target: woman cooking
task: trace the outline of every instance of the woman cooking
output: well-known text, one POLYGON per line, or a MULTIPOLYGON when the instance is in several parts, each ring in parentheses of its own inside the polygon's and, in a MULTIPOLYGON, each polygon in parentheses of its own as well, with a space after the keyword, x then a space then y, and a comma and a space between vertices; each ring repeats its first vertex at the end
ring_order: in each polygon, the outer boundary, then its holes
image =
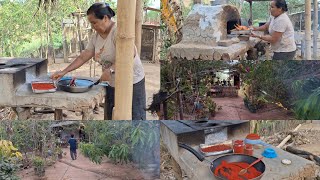
MULTIPOLYGON (((110 19, 115 16, 115 12, 111 9, 109 5, 105 3, 94 3, 87 11, 87 16, 88 20, 91 24, 92 28, 96 31, 91 38, 85 50, 67 67, 63 70, 55 73, 50 77, 55 80, 59 79, 69 72, 74 70, 80 67, 89 60, 94 57, 95 61, 99 62, 102 65, 103 71, 99 81, 108 81, 110 85, 106 88, 105 107, 105 111, 107 115, 106 119, 112 119, 112 112, 114 105, 114 83, 115 85, 114 76, 115 72, 116 40, 116 35, 117 31, 115 22, 110 19)), ((132 111, 132 120, 146 120, 145 104, 146 106, 145 83, 145 76, 143 67, 139 56, 135 47, 134 52, 134 57, 132 60, 134 61, 133 72, 134 70, 133 79, 133 88, 132 111)))
POLYGON ((270 9, 271 17, 269 22, 262 26, 253 28, 253 31, 264 31, 268 30, 270 35, 257 35, 252 33, 251 37, 257 37, 261 39, 271 43, 272 49, 274 53, 272 60, 293 60, 295 55, 296 47, 294 36, 294 29, 292 24, 286 12, 288 10, 287 5, 285 0, 273 0, 270 5, 271 5, 270 9))

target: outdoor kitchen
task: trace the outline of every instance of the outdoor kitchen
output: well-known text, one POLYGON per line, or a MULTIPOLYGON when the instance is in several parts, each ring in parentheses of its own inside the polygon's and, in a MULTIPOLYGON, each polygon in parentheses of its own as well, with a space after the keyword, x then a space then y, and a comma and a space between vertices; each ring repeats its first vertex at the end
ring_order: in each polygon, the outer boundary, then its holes
POLYGON ((105 92, 104 87, 100 85, 96 86, 93 79, 82 77, 67 77, 57 82, 53 82, 49 77, 48 72, 48 63, 47 59, 19 58, 0 58, 0 92, 2 95, 0 99, 0 106, 5 107, 12 107, 18 116, 18 120, 30 118, 30 108, 49 108, 54 109, 55 116, 53 117, 57 120, 63 119, 63 115, 62 110, 68 110, 82 112, 82 120, 87 120, 92 119, 92 116, 94 107, 101 103, 105 92), (75 83, 70 86, 71 82, 75 83))
MULTIPOLYGON (((274 146, 265 142, 258 134, 250 133, 250 121, 221 121, 217 120, 205 121, 161 121, 161 139, 168 152, 179 166, 184 173, 184 178, 201 180, 212 179, 277 179, 300 179, 316 177, 319 172, 319 166, 317 161, 308 160, 299 155, 287 152, 289 148, 285 151, 283 147, 291 136, 284 139, 278 146, 274 146), (243 169, 246 169, 245 173, 243 169)), ((301 125, 300 123, 293 132, 297 130, 301 125)), ((314 154, 309 153, 310 156, 314 154)))
POLYGON ((228 4, 212 6, 198 4, 194 4, 193 8, 185 20, 182 28, 183 36, 182 40, 177 44, 171 46, 169 50, 171 59, 204 60, 234 60, 253 59, 257 57, 259 51, 265 53, 264 46, 260 48, 254 48, 262 45, 261 40, 257 38, 250 37, 251 30, 245 26, 241 26, 241 18, 238 9, 234 6, 228 4))

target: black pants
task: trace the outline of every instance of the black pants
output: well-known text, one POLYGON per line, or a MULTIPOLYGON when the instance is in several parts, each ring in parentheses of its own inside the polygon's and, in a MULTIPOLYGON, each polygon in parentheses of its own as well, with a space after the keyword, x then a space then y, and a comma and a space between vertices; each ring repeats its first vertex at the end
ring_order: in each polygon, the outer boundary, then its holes
POLYGON ((272 60, 294 60, 294 58, 296 51, 291 51, 293 52, 274 52, 274 54, 272 60))
POLYGON ((76 160, 77 158, 77 154, 76 149, 74 150, 75 149, 70 149, 70 153, 72 160, 76 160))
MULTIPOLYGON (((139 82, 133 85, 133 89, 132 106, 132 120, 146 120, 146 101, 145 82, 145 78, 139 82)), ((115 92, 115 88, 113 87, 107 86, 106 89, 106 93, 104 111, 104 119, 107 120, 111 120, 112 118, 112 111, 114 106, 115 92)))

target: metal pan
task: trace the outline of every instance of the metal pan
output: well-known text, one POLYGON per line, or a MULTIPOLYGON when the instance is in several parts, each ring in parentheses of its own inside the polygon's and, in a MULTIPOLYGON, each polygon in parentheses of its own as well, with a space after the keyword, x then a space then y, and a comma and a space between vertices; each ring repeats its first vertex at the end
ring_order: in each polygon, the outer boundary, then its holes
POLYGON ((93 86, 99 84, 100 80, 99 80, 95 82, 91 80, 87 79, 80 78, 76 78, 74 83, 75 83, 76 86, 71 86, 69 85, 72 78, 65 78, 58 81, 58 88, 63 91, 74 93, 81 93, 89 91, 93 86))
POLYGON ((219 155, 223 154, 232 153, 233 151, 231 143, 219 143, 217 144, 208 145, 206 144, 200 144, 199 147, 200 149, 199 149, 202 154, 206 157, 211 156, 219 155), (230 149, 221 151, 209 152, 205 152, 201 149, 205 148, 212 146, 216 146, 217 145, 226 145, 230 146, 230 149))
MULTIPOLYGON (((245 162, 249 164, 250 164, 257 160, 258 158, 252 156, 241 154, 230 154, 221 156, 212 161, 207 160, 204 156, 194 149, 186 144, 178 143, 178 146, 187 150, 197 157, 201 162, 204 161, 208 162, 210 165, 210 170, 214 177, 221 180, 226 180, 226 178, 219 176, 215 175, 214 172, 217 167, 223 162, 221 161, 232 162, 245 162)), ((252 166, 262 173, 261 175, 255 178, 249 180, 260 180, 264 174, 266 167, 263 161, 259 161, 259 162, 252 166)))

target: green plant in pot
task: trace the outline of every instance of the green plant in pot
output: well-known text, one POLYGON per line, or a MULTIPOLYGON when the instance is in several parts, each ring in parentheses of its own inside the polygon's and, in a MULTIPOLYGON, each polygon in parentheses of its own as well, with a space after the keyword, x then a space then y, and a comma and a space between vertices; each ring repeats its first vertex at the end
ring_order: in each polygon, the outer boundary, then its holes
POLYGON ((39 177, 43 177, 45 174, 45 161, 42 157, 36 156, 37 157, 33 158, 33 163, 35 174, 39 177))

